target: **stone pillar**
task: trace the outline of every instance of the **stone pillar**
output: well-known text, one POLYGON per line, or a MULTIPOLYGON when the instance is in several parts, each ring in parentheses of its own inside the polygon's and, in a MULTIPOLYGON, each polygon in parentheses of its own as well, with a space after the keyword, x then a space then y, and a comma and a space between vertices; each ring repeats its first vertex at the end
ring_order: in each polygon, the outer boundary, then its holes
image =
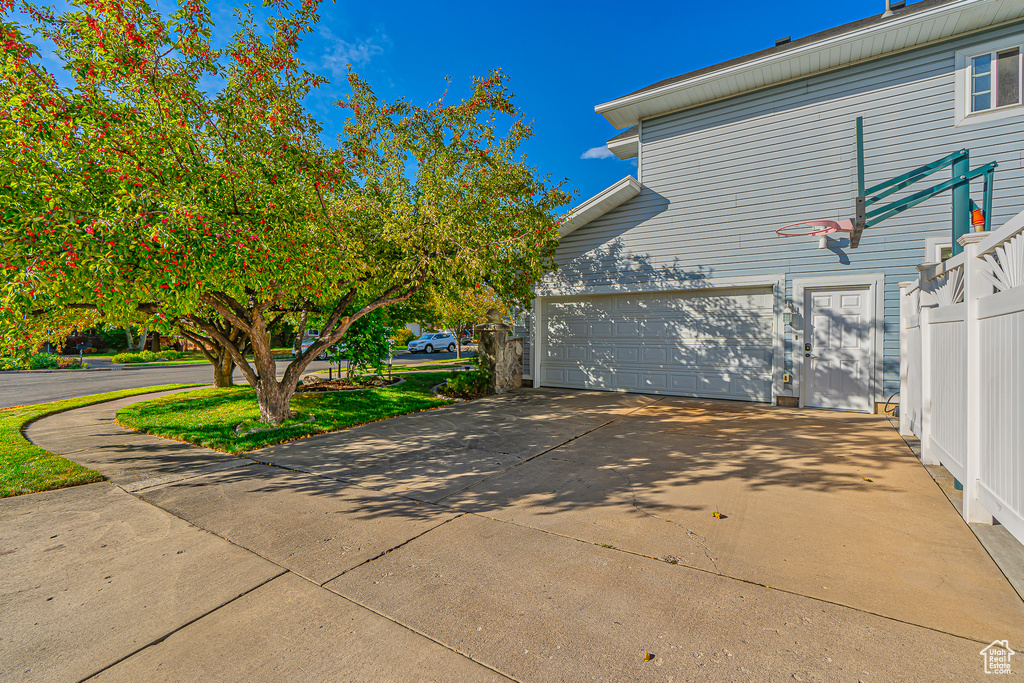
POLYGON ((479 338, 478 352, 480 368, 491 371, 488 392, 500 394, 522 386, 522 368, 523 338, 510 338, 511 326, 500 322, 500 312, 495 309, 491 309, 487 312, 488 322, 475 328, 479 338))

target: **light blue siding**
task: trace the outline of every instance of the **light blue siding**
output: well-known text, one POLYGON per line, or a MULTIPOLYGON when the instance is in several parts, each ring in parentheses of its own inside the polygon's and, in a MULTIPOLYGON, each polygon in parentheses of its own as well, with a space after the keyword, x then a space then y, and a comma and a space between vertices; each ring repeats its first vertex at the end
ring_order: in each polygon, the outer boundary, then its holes
MULTIPOLYGON (((966 146, 971 152, 972 166, 998 161, 993 218, 996 227, 1024 208, 1024 116, 955 127, 955 51, 981 43, 1024 36, 1024 23, 934 45, 644 121, 641 130, 640 178, 644 188, 637 197, 564 238, 556 256, 561 269, 539 287, 541 292, 561 281, 594 286, 657 281, 787 273, 787 300, 791 297, 793 277, 883 272, 885 276, 884 396, 898 391, 899 317, 897 282, 912 280, 923 257, 925 237, 949 237, 951 209, 948 193, 865 232, 859 249, 821 250, 813 238, 777 238, 775 228, 803 218, 852 218, 856 183, 854 120, 864 116, 868 187, 966 146)), ((792 334, 785 341, 785 370, 791 370, 792 334)), ((933 177, 937 183, 949 178, 948 170, 933 177)), ((971 194, 981 200, 980 181, 971 194)))

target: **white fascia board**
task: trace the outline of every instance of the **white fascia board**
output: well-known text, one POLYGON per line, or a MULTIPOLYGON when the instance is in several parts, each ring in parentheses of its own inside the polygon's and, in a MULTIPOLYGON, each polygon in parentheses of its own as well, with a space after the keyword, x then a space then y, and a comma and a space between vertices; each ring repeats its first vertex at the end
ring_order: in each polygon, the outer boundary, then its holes
POLYGON ((583 202, 571 212, 559 230, 559 237, 562 238, 612 210, 640 193, 641 185, 633 176, 627 176, 600 193, 583 202))
POLYGON ((789 81, 840 68, 1018 20, 1024 16, 1024 0, 961 0, 904 16, 897 16, 883 22, 698 76, 653 90, 633 94, 597 105, 595 111, 603 115, 617 130, 635 125, 641 120, 789 81))
POLYGON ((718 290, 757 287, 772 287, 781 286, 785 291, 785 273, 748 276, 727 276, 711 278, 697 277, 690 279, 665 279, 634 283, 618 283, 603 285, 591 285, 578 281, 550 281, 537 286, 536 296, 545 298, 558 297, 574 297, 584 295, 626 294, 687 291, 694 290, 718 290))
POLYGON ((626 160, 638 157, 639 151, 639 135, 626 138, 612 140, 607 143, 607 147, 615 156, 621 160, 626 160))

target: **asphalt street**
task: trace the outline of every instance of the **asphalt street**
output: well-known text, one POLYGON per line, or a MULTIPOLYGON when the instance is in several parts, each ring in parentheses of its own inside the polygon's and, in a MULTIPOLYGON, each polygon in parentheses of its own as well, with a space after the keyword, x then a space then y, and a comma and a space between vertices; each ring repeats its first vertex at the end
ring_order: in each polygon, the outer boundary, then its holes
MULTIPOLYGON (((93 359, 89 365, 96 370, 65 372, 0 372, 0 408, 5 407, 39 403, 125 389, 177 383, 199 383, 212 382, 212 366, 205 364, 153 367, 133 369, 102 369, 113 367, 108 361, 93 359)), ((406 353, 395 356, 394 364, 413 364, 455 358, 455 353, 415 354, 406 353)), ((327 369, 330 365, 326 362, 315 361, 307 367, 307 371, 327 369)), ((245 380, 240 371, 235 369, 235 383, 244 384, 245 380)), ((277 365, 279 376, 285 371, 288 361, 279 361, 277 365)))

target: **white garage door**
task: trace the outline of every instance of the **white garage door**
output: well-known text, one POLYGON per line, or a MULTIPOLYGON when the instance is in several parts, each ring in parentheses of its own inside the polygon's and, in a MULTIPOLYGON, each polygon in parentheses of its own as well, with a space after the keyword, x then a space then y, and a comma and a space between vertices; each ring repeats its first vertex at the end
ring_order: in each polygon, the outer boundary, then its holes
POLYGON ((762 401, 771 401, 773 296, 771 288, 757 288, 605 295, 544 299, 542 305, 541 382, 543 386, 611 390, 762 401))

